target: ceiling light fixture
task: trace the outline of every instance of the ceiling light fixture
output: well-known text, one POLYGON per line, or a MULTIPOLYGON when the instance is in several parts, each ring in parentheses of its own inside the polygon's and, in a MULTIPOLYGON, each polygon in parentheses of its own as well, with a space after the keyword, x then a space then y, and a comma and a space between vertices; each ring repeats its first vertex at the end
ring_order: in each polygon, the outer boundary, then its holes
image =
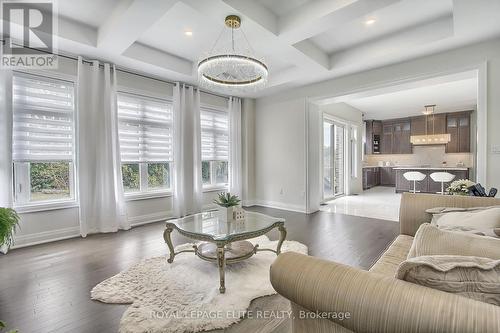
POLYGON ((372 18, 368 19, 365 21, 366 26, 367 25, 371 25, 375 23, 376 21, 376 19, 372 18))
POLYGON ((411 144, 416 145, 441 145, 449 143, 451 140, 451 135, 446 133, 439 134, 435 134, 435 118, 434 113, 436 105, 426 105, 422 112, 425 116, 425 129, 426 135, 411 135, 410 140, 411 144), (432 115, 432 134, 428 134, 428 126, 429 124, 428 117, 432 115))
POLYGON ((262 58, 257 58, 249 42, 241 28, 241 18, 235 15, 230 15, 225 18, 225 24, 227 28, 224 28, 210 51, 198 62, 198 77, 200 86, 204 87, 211 90, 221 90, 231 92, 235 91, 239 92, 259 90, 265 86, 268 76, 268 69, 262 58), (225 33, 230 34, 227 39, 231 42, 227 44, 219 43, 225 33), (236 32, 240 36, 234 36, 236 32), (234 42, 237 40, 239 45, 234 42))
POLYGON ((424 110, 421 112, 425 115, 430 115, 434 113, 436 105, 426 105, 425 107, 424 105, 424 110))
POLYGON ((186 30, 184 34, 187 36, 191 37, 193 34, 194 33, 190 30, 186 30))

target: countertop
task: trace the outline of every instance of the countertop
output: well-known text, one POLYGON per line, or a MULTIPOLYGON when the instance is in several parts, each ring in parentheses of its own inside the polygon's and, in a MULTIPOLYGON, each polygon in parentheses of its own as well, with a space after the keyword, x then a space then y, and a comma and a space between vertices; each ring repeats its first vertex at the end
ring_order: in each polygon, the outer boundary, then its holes
POLYGON ((462 171, 466 171, 470 168, 466 167, 434 167, 428 166, 430 167, 424 166, 385 166, 373 165, 371 166, 363 166, 363 168, 372 168, 383 167, 392 168, 395 170, 451 170, 462 171))
POLYGON ((464 167, 394 167, 395 170, 451 170, 462 171, 466 171, 470 168, 464 167))

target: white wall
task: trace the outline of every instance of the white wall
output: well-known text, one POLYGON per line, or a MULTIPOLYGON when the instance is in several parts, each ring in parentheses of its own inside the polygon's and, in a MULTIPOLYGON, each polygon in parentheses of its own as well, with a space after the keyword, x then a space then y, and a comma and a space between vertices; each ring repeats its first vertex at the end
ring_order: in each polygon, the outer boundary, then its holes
POLYGON ((290 98, 290 99, 269 103, 263 100, 257 100, 256 108, 255 137, 255 159, 256 197, 255 204, 270 206, 300 211, 305 211, 306 207, 305 199, 306 183, 305 167, 306 161, 305 147, 306 143, 306 133, 305 124, 306 119, 305 108, 306 102, 305 98, 290 98))
POLYGON ((271 203, 276 202, 279 207, 306 207, 306 200, 303 194, 305 190, 305 182, 308 172, 304 159, 306 155, 304 135, 306 124, 302 117, 306 111, 306 99, 319 100, 387 86, 459 72, 476 69, 486 64, 487 79, 486 83, 487 133, 487 142, 481 144, 487 148, 486 175, 486 186, 500 188, 500 174, 497 170, 500 166, 500 154, 492 152, 492 145, 500 146, 500 81, 500 38, 490 40, 445 52, 408 61, 293 89, 277 94, 258 99, 256 117, 256 178, 256 202, 271 203), (278 194, 281 186, 289 190, 282 195, 278 194))
POLYGON ((244 206, 251 205, 255 198, 256 181, 255 172, 255 121, 256 117, 255 112, 255 99, 242 99, 242 122, 241 126, 242 132, 242 182, 242 203, 244 206))

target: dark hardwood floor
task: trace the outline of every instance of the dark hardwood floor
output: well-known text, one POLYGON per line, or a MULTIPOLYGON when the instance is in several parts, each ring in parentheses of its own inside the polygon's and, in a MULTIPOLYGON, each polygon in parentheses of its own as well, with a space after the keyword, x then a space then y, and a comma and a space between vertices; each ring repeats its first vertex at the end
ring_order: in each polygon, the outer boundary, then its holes
MULTIPOLYGON (((118 273, 143 258, 165 255, 167 250, 162 237, 164 223, 154 223, 118 233, 92 235, 86 238, 77 238, 13 250, 6 255, 0 255, 0 319, 6 322, 10 328, 18 328, 20 333, 38 332, 117 332, 122 313, 130 305, 112 305, 90 300, 90 289, 103 280, 118 273)), ((252 207, 248 209, 285 218, 288 232, 287 239, 301 242, 309 246, 309 254, 315 256, 366 269, 371 265, 398 234, 399 224, 394 222, 321 212, 308 215, 304 214, 259 207, 252 207)), ((173 240, 177 245, 188 241, 174 233, 173 240)), ((278 233, 269 233, 270 239, 278 239, 278 233)))

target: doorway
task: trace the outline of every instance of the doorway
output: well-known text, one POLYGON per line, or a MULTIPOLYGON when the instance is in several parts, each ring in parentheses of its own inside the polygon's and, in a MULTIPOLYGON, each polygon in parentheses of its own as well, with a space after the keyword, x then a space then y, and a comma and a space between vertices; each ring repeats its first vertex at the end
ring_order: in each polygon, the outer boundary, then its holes
POLYGON ((322 148, 323 165, 322 172, 323 192, 322 196, 323 202, 328 201, 345 194, 346 157, 346 125, 325 118, 323 121, 323 150, 322 148))

